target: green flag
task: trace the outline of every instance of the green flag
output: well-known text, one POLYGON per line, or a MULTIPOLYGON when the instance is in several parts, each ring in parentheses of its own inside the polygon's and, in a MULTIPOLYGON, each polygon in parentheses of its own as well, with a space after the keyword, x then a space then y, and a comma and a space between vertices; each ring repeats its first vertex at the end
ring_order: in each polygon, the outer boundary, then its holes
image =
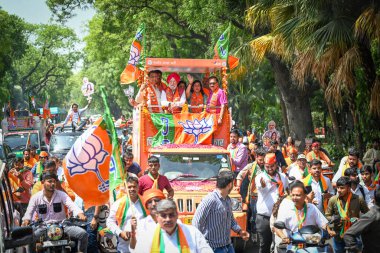
POLYGON ((226 60, 228 59, 229 51, 229 42, 230 38, 231 24, 229 24, 228 28, 225 30, 219 38, 214 48, 214 58, 218 59, 222 59, 226 60))
POLYGON ((164 144, 174 143, 175 129, 175 125, 174 121, 173 116, 172 114, 163 114, 159 113, 155 114, 151 113, 151 118, 154 125, 158 131, 158 133, 153 137, 152 146, 153 147, 155 147, 164 144))
POLYGON ((110 109, 109 109, 105 91, 104 86, 101 86, 100 89, 102 98, 104 102, 105 108, 105 112, 103 115, 104 121, 105 119, 107 129, 110 133, 112 146, 112 153, 110 162, 109 179, 109 190, 114 202, 116 199, 116 193, 115 191, 116 187, 123 183, 127 176, 125 172, 121 156, 120 149, 120 145, 118 141, 117 135, 114 123, 111 116, 110 109))

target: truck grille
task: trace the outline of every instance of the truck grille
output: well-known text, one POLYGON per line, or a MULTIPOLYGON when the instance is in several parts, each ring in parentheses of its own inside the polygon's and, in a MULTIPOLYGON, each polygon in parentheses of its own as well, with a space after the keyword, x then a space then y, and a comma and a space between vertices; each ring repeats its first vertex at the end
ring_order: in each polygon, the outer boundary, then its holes
POLYGON ((177 202, 178 210, 180 213, 187 212, 195 212, 195 209, 193 207, 193 203, 194 203, 193 199, 185 199, 179 198, 181 199, 177 199, 177 202))

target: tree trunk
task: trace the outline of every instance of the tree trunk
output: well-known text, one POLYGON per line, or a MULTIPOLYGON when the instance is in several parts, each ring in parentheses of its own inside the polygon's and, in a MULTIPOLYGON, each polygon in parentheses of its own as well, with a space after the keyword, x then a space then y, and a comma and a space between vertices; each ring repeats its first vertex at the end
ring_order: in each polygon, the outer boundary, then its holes
POLYGON ((340 130, 338 122, 336 113, 333 107, 330 103, 326 101, 326 102, 331 120, 332 122, 332 126, 335 137, 335 140, 338 147, 341 148, 343 143, 342 138, 341 130, 340 130))
POLYGON ((309 134, 313 134, 313 128, 310 102, 309 98, 311 94, 311 89, 306 89, 302 90, 292 83, 290 72, 286 64, 282 62, 279 58, 273 55, 268 55, 267 57, 271 64, 274 72, 275 82, 278 87, 286 108, 287 118, 289 126, 289 134, 294 136, 295 140, 301 141, 300 150, 304 149, 305 139, 309 134))
MULTIPOLYGON (((280 100, 281 109, 282 113, 282 117, 284 122, 285 132, 285 136, 283 136, 283 142, 286 142, 287 138, 290 134, 289 129, 289 125, 288 121, 286 108, 285 103, 281 95, 282 94, 279 94, 280 100)), ((291 137, 294 138, 294 136, 291 137)))
POLYGON ((348 102, 349 108, 349 110, 351 114, 353 119, 354 131, 354 137, 356 144, 356 146, 362 155, 365 151, 364 149, 363 138, 360 125, 359 116, 356 110, 356 107, 354 99, 356 96, 356 92, 352 92, 349 96, 348 102))

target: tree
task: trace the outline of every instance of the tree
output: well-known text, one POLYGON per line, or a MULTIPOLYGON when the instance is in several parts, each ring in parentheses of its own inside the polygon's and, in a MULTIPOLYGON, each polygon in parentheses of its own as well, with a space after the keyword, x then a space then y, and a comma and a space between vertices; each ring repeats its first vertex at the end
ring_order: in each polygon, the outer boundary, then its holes
POLYGON ((12 87, 12 83, 6 82, 5 77, 8 72, 12 72, 12 63, 23 55, 25 50, 26 44, 25 24, 21 19, 14 15, 10 15, 6 12, 0 9, 0 72, 0 103, 1 105, 8 101, 11 94, 8 90, 12 87))

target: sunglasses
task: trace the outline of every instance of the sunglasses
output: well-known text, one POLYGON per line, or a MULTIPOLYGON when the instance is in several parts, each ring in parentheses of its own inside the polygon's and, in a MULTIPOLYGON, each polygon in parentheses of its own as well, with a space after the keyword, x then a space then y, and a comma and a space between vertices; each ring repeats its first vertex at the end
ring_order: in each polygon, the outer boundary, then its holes
POLYGON ((154 198, 149 200, 148 199, 147 204, 150 204, 154 201, 156 203, 160 202, 162 200, 158 198, 154 198))
POLYGON ((46 158, 47 159, 49 157, 45 156, 39 156, 39 158, 41 158, 45 159, 46 158))
POLYGON ((164 213, 160 213, 159 215, 160 217, 165 219, 166 218, 171 218, 169 219, 174 218, 176 217, 176 213, 172 212, 174 213, 167 213, 169 214, 164 213))
POLYGON ((209 85, 215 85, 217 83, 215 82, 210 82, 209 85))

